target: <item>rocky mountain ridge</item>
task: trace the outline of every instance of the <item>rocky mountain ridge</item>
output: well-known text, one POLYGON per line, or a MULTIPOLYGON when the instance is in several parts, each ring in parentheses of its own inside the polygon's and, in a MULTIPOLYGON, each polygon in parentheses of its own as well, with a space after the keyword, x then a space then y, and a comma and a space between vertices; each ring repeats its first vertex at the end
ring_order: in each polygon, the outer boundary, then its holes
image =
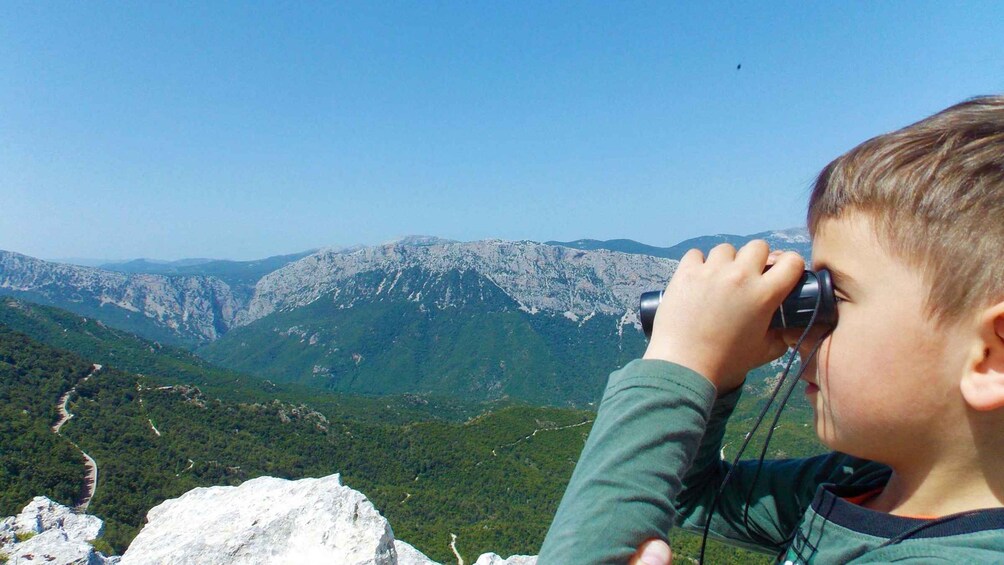
MULTIPOLYGON (((245 325, 279 310, 287 310, 309 304, 326 294, 338 292, 340 283, 361 273, 377 271, 386 275, 376 289, 376 295, 393 291, 402 272, 417 267, 434 274, 441 274, 451 271, 476 272, 490 281, 518 304, 520 309, 529 313, 548 312, 581 318, 597 313, 623 315, 637 311, 637 298, 644 290, 662 287, 675 270, 675 261, 603 250, 584 251, 526 241, 520 242, 487 240, 472 243, 442 242, 420 245, 395 244, 344 251, 322 251, 290 264, 262 278, 248 307, 237 316, 237 325, 245 325)), ((423 289, 410 289, 409 297, 419 298, 423 289)))
POLYGON ((61 307, 82 315, 103 318, 111 325, 119 325, 128 330, 140 327, 148 337, 159 338, 174 336, 183 341, 212 341, 230 328, 243 306, 226 283, 216 277, 196 275, 172 276, 145 274, 127 274, 90 267, 51 263, 10 251, 0 251, 0 293, 23 297, 28 300, 61 307))
POLYGON ((706 253, 718 244, 729 243, 737 248, 754 239, 764 239, 772 249, 793 250, 807 258, 811 256, 811 240, 805 228, 790 228, 788 229, 767 231, 745 236, 730 234, 721 234, 692 238, 667 248, 663 248, 642 244, 633 240, 619 239, 605 241, 585 239, 568 242, 548 241, 549 244, 588 250, 604 249, 628 253, 639 254, 678 260, 690 249, 697 248, 706 253))
POLYGON ((81 315, 97 317, 109 324, 157 340, 193 345, 213 342, 233 328, 243 326, 272 313, 309 304, 328 292, 337 292, 339 284, 360 273, 375 272, 385 274, 385 283, 376 287, 377 294, 395 289, 395 278, 403 271, 417 267, 434 274, 476 272, 492 282, 529 313, 547 312, 582 318, 596 312, 631 317, 640 292, 663 285, 675 268, 675 261, 608 251, 582 251, 532 242, 483 241, 467 243, 415 237, 384 245, 340 250, 326 249, 287 264, 259 279, 250 293, 234 288, 218 276, 127 273, 48 262, 9 251, 0 251, 0 293, 67 309, 81 315))
MULTIPOLYGON (((66 309, 79 315, 93 317, 113 326, 154 340, 192 348, 215 342, 231 331, 271 315, 307 306, 326 296, 341 308, 350 308, 359 301, 376 301, 392 295, 416 302, 433 295, 432 308, 449 308, 479 297, 447 288, 450 280, 469 278, 493 295, 502 294, 518 309, 530 315, 562 316, 581 325, 594 316, 619 317, 619 326, 636 325, 637 300, 641 292, 661 288, 676 269, 676 261, 665 256, 672 248, 656 248, 630 242, 634 246, 582 240, 565 244, 494 240, 460 242, 427 236, 409 236, 383 245, 323 250, 250 262, 212 261, 153 272, 123 272, 48 262, 13 252, 0 250, 0 293, 66 309)), ((766 237, 775 245, 799 248, 808 244, 804 230, 785 230, 754 235, 766 237)), ((710 236, 684 242, 695 245, 744 239, 754 236, 710 236)))

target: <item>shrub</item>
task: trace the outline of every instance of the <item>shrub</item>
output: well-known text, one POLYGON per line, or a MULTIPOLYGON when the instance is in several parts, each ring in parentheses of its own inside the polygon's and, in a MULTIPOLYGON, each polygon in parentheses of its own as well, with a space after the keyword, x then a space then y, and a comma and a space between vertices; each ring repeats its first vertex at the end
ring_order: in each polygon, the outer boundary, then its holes
POLYGON ((102 538, 91 540, 87 542, 97 551, 101 553, 106 556, 110 556, 115 554, 117 552, 115 550, 109 542, 102 538))

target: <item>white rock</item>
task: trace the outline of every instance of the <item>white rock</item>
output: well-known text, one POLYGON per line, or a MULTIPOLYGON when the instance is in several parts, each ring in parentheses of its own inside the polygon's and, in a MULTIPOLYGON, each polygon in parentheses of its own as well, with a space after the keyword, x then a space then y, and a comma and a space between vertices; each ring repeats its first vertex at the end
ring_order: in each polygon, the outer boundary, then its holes
POLYGON ((6 550, 6 546, 16 542, 15 517, 8 517, 0 521, 0 553, 9 553, 6 550))
POLYGON ((85 542, 96 539, 103 534, 103 523, 98 517, 82 514, 76 514, 69 508, 40 495, 33 499, 14 520, 14 529, 18 532, 31 532, 39 534, 49 530, 57 529, 64 532, 68 540, 73 541, 85 542))
POLYGON ((536 565, 537 561, 537 557, 533 556, 515 555, 505 559, 494 553, 485 553, 480 556, 474 565, 536 565))
MULTIPOLYGON (((10 556, 7 563, 42 563, 46 565, 116 565, 190 563, 207 564, 337 564, 440 565, 406 542, 395 539, 388 523, 361 493, 341 485, 338 474, 323 478, 292 481, 265 477, 249 481, 238 487, 197 488, 177 499, 167 501, 149 512, 148 523, 123 557, 106 557, 94 550, 87 541, 99 537, 103 525, 97 517, 74 514, 67 508, 43 497, 34 498, 18 516, 0 520, 0 553, 10 556), (15 533, 42 532, 18 544, 15 533)), ((536 565, 536 557, 516 555, 505 559, 492 552, 480 556, 474 565, 536 565)))
POLYGON ((160 564, 240 565, 245 564, 394 564, 397 560, 391 527, 362 494, 341 485, 338 474, 323 478, 293 481, 264 477, 248 481, 238 487, 197 488, 176 499, 166 501, 148 512, 148 523, 134 540, 121 560, 121 565, 160 564))
POLYGON ((49 565, 101 565, 105 563, 104 558, 97 553, 91 545, 81 540, 70 539, 66 532, 57 528, 44 531, 25 541, 14 545, 8 555, 7 563, 13 564, 34 563, 49 565))
POLYGON ((438 562, 433 561, 409 544, 400 540, 395 540, 394 544, 397 554, 397 565, 439 565, 438 562))

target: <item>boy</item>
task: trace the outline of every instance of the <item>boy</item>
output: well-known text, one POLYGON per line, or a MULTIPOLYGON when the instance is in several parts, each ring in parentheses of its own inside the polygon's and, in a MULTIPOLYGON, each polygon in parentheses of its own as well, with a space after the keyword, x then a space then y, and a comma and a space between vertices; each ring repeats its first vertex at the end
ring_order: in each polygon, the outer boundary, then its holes
MULTIPOLYGON (((776 554, 786 563, 911 562, 979 563, 1004 562, 1004 261, 1004 96, 966 101, 906 128, 869 140, 831 163, 820 174, 809 203, 808 226, 813 238, 813 269, 830 269, 839 302, 837 324, 831 333, 811 335, 802 348, 803 359, 818 339, 824 341, 803 375, 819 438, 835 452, 803 460, 766 461, 754 486, 755 461, 740 463, 710 518, 712 536, 726 542, 776 554), (748 524, 744 519, 745 500, 752 487, 748 524)), ((755 241, 738 250, 723 244, 704 256, 695 249, 684 256, 663 298, 645 357, 612 374, 596 420, 540 554, 540 563, 611 563, 668 561, 667 534, 674 525, 700 533, 729 464, 718 458, 724 429, 748 370, 777 357, 797 339, 798 332, 769 330, 769 318, 802 273, 804 262, 795 253, 771 254, 763 241, 755 241)))

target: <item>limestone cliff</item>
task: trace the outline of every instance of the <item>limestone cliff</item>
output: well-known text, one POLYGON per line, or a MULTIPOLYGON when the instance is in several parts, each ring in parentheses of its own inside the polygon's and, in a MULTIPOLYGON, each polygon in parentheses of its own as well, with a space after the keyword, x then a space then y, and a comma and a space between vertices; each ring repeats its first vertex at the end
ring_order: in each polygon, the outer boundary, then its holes
MULTIPOLYGON (((436 276, 452 272, 474 272, 494 284, 529 314, 544 312, 579 319, 595 314, 617 315, 634 324, 638 295, 647 290, 661 288, 675 270, 676 261, 604 250, 585 251, 538 243, 494 240, 463 243, 431 238, 409 238, 381 246, 321 250, 260 277, 249 295, 244 289, 237 293, 220 277, 200 275, 131 274, 50 262, 7 251, 0 251, 0 294, 9 294, 58 306, 84 316, 91 316, 145 337, 194 344, 211 342, 235 327, 245 325, 274 312, 308 305, 323 295, 338 291, 341 284, 361 273, 373 273, 383 279, 364 300, 395 290, 395 281, 404 271, 416 268, 431 275, 424 290, 436 293, 436 276)), ((442 306, 450 306, 450 296, 446 296, 442 306)))

